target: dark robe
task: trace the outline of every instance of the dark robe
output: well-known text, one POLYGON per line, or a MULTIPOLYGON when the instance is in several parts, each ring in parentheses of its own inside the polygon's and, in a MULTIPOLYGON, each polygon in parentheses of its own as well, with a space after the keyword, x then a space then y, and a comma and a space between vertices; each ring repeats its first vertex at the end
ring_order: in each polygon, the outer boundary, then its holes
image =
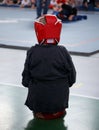
POLYGON ((22 82, 23 86, 28 87, 28 93, 27 98, 25 104, 31 110, 34 112, 51 113, 53 113, 64 110, 66 108, 68 108, 69 92, 69 87, 70 87, 75 83, 76 77, 76 73, 75 68, 73 64, 72 60, 68 52, 65 47, 56 45, 35 45, 28 50, 26 59, 23 72, 22 75, 22 82))

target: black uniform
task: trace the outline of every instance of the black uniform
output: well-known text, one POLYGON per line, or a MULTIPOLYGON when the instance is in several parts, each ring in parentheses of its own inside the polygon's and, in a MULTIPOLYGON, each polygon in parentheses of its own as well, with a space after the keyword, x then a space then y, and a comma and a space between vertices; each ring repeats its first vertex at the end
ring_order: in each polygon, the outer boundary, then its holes
POLYGON ((73 64, 72 60, 68 52, 65 47, 56 45, 35 45, 28 50, 24 68, 22 75, 23 76, 22 80, 22 84, 26 87, 28 87, 28 94, 27 99, 25 103, 25 105, 29 107, 29 109, 33 111, 33 112, 52 113, 53 113, 64 110, 66 108, 68 108, 69 88, 70 87, 75 83, 76 77, 76 73, 75 68, 73 64))
POLYGON ((71 6, 72 5, 64 4, 62 6, 62 11, 58 13, 57 17, 63 21, 64 21, 68 20, 69 16, 73 15, 76 16, 77 14, 77 9, 76 8, 71 6))

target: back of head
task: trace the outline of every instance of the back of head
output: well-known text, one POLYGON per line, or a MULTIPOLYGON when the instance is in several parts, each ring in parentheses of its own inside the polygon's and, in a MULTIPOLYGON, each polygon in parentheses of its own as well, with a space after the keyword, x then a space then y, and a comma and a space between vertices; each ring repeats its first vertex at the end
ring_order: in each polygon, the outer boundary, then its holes
POLYGON ((38 41, 39 44, 58 44, 59 40, 60 42, 60 37, 62 25, 61 21, 54 15, 51 15, 47 14, 37 19, 34 24, 35 31, 38 41))

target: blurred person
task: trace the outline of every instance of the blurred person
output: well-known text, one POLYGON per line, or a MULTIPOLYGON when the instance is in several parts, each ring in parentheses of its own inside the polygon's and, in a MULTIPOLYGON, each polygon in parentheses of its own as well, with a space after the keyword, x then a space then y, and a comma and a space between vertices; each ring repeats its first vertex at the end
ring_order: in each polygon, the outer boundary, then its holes
POLYGON ((3 0, 2 3, 2 4, 7 5, 12 5, 13 4, 13 0, 3 0))
POLYGON ((31 1, 29 0, 22 0, 20 6, 22 8, 27 7, 31 7, 31 1))
POLYGON ((83 0, 75 0, 75 5, 77 8, 81 6, 82 6, 83 0))
POLYGON ((83 0, 83 4, 82 5, 85 10, 93 10, 94 8, 95 6, 96 8, 95 0, 83 0))
POLYGON ((65 4, 66 2, 66 0, 56 0, 56 3, 53 7, 53 13, 51 14, 57 15, 61 10, 62 12, 62 4, 65 4))
POLYGON ((31 8, 34 9, 36 8, 36 0, 31 0, 31 8))
POLYGON ((80 2, 82 3, 77 6, 78 10, 91 11, 99 11, 99 9, 96 1, 94 0, 81 0, 80 2))
POLYGON ((52 8, 57 4, 56 0, 51 0, 49 7, 50 9, 54 9, 52 8))
POLYGON ((18 5, 22 2, 19 0, 3 0, 2 4, 9 5, 7 6, 12 5, 18 5))
POLYGON ((68 22, 72 21, 76 21, 84 19, 87 19, 87 16, 85 15, 78 15, 77 12, 78 11, 76 7, 72 7, 71 2, 71 0, 65 0, 67 1, 63 0, 57 0, 58 4, 59 5, 61 5, 57 8, 59 8, 57 14, 56 15, 60 20, 61 18, 62 22, 66 22, 70 21, 68 22))
POLYGON ((38 18, 43 15, 47 14, 49 8, 50 2, 52 0, 36 0, 36 4, 37 18, 38 18))

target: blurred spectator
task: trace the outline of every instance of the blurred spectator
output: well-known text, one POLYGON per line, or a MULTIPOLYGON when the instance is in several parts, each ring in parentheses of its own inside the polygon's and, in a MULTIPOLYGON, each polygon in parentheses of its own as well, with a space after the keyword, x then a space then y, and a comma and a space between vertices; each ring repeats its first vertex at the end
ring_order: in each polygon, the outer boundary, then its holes
POLYGON ((53 7, 53 14, 56 15, 61 11, 62 11, 62 4, 66 2, 65 0, 56 0, 56 3, 53 7))
POLYGON ((19 5, 21 2, 21 0, 3 0, 2 4, 9 5, 19 5))
POLYGON ((31 0, 31 8, 34 9, 36 8, 36 0, 31 0))
POLYGON ((65 0, 67 1, 63 0, 59 0, 57 1, 58 3, 58 7, 56 8, 58 8, 56 12, 55 11, 54 9, 53 14, 54 14, 60 19, 64 22, 69 21, 75 21, 85 19, 87 19, 87 16, 86 15, 82 16, 84 15, 77 15, 77 8, 72 6, 75 6, 73 5, 72 5, 71 0, 65 0))
POLYGON ((22 8, 27 7, 31 7, 31 1, 29 0, 22 0, 21 3, 20 7, 22 8))
MULTIPOLYGON (((80 0, 82 1, 78 0, 81 2, 81 4, 79 4, 76 6, 79 10, 92 11, 99 11, 99 8, 97 7, 99 7, 96 1, 94 0, 80 0)), ((77 1, 77 0, 76 0, 76 1, 77 1)))
POLYGON ((3 0, 2 4, 9 5, 15 4, 13 2, 13 1, 14 0, 3 0))
POLYGON ((56 0, 51 0, 49 7, 50 9, 54 9, 52 8, 57 4, 56 0))
POLYGON ((37 18, 38 18, 43 15, 46 14, 47 14, 49 8, 50 2, 52 0, 36 0, 36 4, 37 18))
POLYGON ((82 5, 86 11, 87 10, 94 9, 95 6, 96 8, 95 1, 96 0, 83 0, 83 5, 82 5))
POLYGON ((83 2, 83 0, 75 0, 75 3, 76 7, 82 6, 83 2))

